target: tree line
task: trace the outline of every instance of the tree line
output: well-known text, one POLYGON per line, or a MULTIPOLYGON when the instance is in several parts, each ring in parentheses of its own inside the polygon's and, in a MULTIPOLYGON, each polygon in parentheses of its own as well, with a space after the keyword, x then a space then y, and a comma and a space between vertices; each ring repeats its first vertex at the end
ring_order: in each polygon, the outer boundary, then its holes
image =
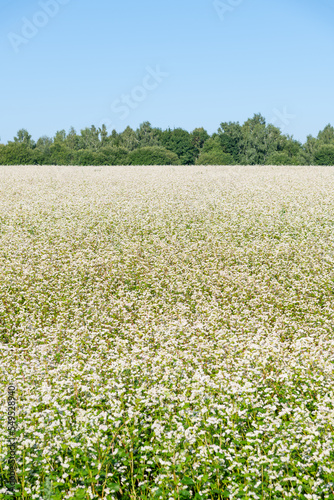
POLYGON ((304 145, 291 136, 284 135, 280 129, 272 124, 267 124, 265 118, 260 114, 256 114, 242 125, 237 122, 223 122, 217 132, 210 136, 204 128, 197 128, 191 132, 179 128, 163 130, 152 127, 149 122, 143 122, 136 131, 129 127, 119 134, 115 129, 110 134, 106 126, 85 128, 78 133, 72 127, 67 134, 65 130, 57 131, 54 137, 41 136, 36 143, 26 129, 19 130, 13 141, 0 145, 0 165, 7 165, 143 165, 265 165, 334 165, 334 129, 329 123, 316 137, 308 136, 304 145))

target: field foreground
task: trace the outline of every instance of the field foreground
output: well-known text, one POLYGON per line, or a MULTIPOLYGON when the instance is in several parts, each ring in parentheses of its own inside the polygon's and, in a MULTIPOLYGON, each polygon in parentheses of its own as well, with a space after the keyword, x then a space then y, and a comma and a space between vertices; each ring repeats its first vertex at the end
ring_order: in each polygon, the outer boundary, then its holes
POLYGON ((0 167, 0 366, 2 371, 0 409, 0 498, 10 498, 3 483, 8 475, 7 395, 10 380, 17 386, 17 470, 19 498, 44 500, 81 499, 334 499, 334 167, 30 167, 0 167))

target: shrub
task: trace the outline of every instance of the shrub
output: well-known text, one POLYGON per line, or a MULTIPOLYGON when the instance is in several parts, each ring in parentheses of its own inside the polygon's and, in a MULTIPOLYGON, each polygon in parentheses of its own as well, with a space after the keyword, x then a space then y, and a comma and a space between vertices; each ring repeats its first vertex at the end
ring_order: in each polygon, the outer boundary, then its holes
POLYGON ((218 149, 213 149, 207 152, 202 152, 199 156, 196 162, 197 165, 234 165, 235 163, 233 156, 218 149))
POLYGON ((164 148, 155 146, 156 147, 147 147, 139 148, 129 153, 128 157, 129 165, 176 165, 179 163, 179 159, 177 155, 171 151, 164 148))
POLYGON ((283 165, 296 165, 301 164, 296 156, 290 156, 285 152, 273 152, 268 158, 266 162, 267 165, 278 165, 276 166, 283 165))
POLYGON ((85 166, 95 165, 99 165, 98 156, 96 152, 88 149, 81 149, 83 150, 79 150, 74 153, 72 163, 76 165, 85 166))
POLYGON ((76 160, 75 153, 69 148, 65 145, 61 143, 56 142, 51 145, 49 153, 45 159, 47 164, 48 163, 51 165, 70 165, 75 162, 72 160, 76 160))
POLYGON ((0 152, 0 164, 5 165, 23 165, 38 164, 42 162, 42 156, 40 151, 31 148, 27 145, 23 143, 18 143, 10 142, 6 145, 1 145, 0 152))
POLYGON ((100 149, 97 155, 99 165, 128 165, 128 152, 125 148, 117 147, 105 147, 100 149))

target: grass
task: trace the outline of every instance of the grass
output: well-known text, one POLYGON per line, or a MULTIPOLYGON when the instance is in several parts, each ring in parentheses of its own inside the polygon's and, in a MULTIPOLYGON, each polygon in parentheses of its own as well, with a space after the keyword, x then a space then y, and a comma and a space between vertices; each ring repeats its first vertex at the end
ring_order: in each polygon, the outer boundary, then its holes
POLYGON ((0 353, 1 359, 0 496, 8 500, 5 484, 8 476, 7 389, 10 379, 17 385, 17 495, 24 500, 101 499, 334 499, 334 382, 333 290, 334 284, 334 169, 323 167, 101 167, 0 167, 0 353))

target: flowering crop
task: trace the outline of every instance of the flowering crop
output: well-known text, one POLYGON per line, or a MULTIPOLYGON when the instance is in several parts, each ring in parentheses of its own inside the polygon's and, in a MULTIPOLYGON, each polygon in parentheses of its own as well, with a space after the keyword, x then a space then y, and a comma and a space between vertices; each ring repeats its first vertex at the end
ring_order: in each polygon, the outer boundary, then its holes
POLYGON ((0 355, 1 359, 0 498, 9 499, 4 483, 9 470, 6 421, 7 385, 14 380, 17 388, 17 487, 19 498, 44 500, 81 499, 334 499, 334 298, 334 169, 326 167, 0 167, 0 355))

